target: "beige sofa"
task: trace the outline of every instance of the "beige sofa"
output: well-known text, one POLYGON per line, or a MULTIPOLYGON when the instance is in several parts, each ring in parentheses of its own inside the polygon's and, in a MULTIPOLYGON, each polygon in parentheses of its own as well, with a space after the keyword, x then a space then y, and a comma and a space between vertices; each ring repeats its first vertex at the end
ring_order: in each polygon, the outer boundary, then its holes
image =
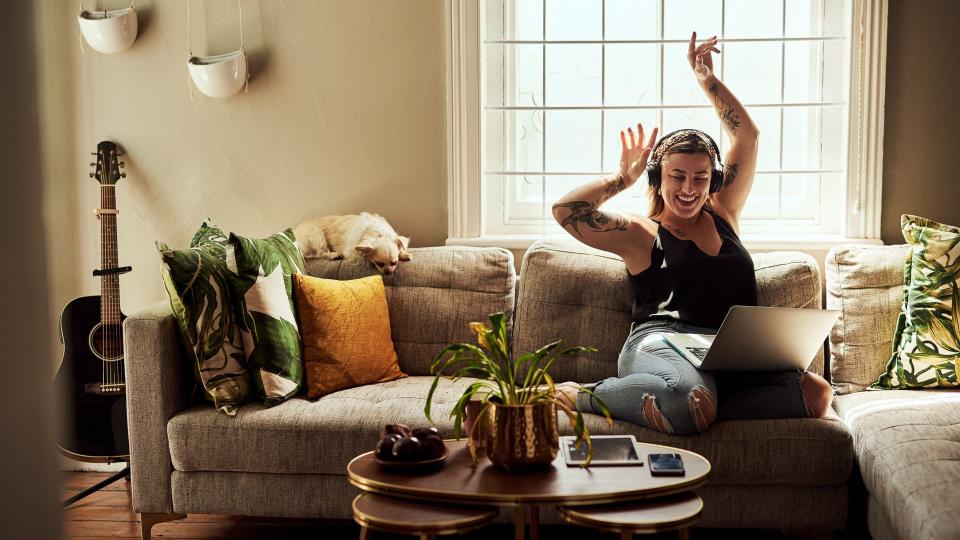
POLYGON ((832 380, 839 394, 835 400, 835 409, 851 431, 859 469, 868 494, 867 515, 869 530, 874 539, 960 539, 957 516, 960 500, 960 392, 952 390, 907 390, 865 391, 865 387, 877 380, 891 354, 893 331, 903 301, 904 265, 909 249, 907 245, 883 246, 851 246, 837 246, 829 252, 825 260, 828 308, 841 310, 843 317, 830 336, 832 380))
MULTIPOLYGON (((531 247, 523 259, 518 291, 511 252, 494 248, 437 247, 412 250, 413 262, 402 264, 395 275, 385 278, 393 337, 401 366, 409 378, 341 391, 313 401, 297 398, 268 410, 257 404, 244 405, 234 419, 218 413, 208 404, 191 400, 193 381, 169 307, 163 303, 130 316, 125 323, 126 355, 133 509, 141 513, 146 534, 154 522, 190 513, 203 513, 351 519, 350 502, 357 491, 346 482, 345 466, 352 457, 373 448, 383 423, 426 424, 422 409, 430 381, 429 362, 446 343, 472 340, 467 324, 497 311, 515 312, 513 329, 516 350, 528 350, 561 337, 568 344, 596 346, 599 352, 554 364, 554 379, 593 382, 616 374, 616 360, 630 325, 631 290, 620 259, 572 244, 539 243, 531 247)), ((706 505, 699 527, 776 528, 834 531, 846 528, 848 517, 848 483, 854 463, 854 442, 848 428, 835 414, 823 420, 801 419, 717 422, 705 435, 670 436, 618 421, 609 429, 599 416, 588 416, 592 433, 634 433, 641 440, 688 448, 707 457, 714 466, 710 482, 700 491, 706 505)), ((821 306, 820 272, 812 257, 794 252, 754 254, 761 304, 813 308, 821 306)), ((308 274, 346 280, 372 273, 368 268, 309 258, 308 274)), ((470 380, 440 384, 435 401, 436 418, 446 434, 453 426, 446 414, 470 380)), ((560 522, 554 511, 545 508, 542 522, 560 522)), ((810 369, 820 372, 824 365, 820 354, 810 369)), ((506 510, 499 519, 511 522, 512 514, 506 510)))

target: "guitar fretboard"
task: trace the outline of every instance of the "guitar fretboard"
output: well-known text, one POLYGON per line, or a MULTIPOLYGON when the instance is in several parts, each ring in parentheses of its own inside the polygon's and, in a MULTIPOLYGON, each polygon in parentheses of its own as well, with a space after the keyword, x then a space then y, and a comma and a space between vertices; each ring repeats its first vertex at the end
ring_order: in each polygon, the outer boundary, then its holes
MULTIPOLYGON (((111 184, 102 184, 100 209, 106 211, 99 214, 101 225, 101 269, 112 269, 118 267, 117 243, 117 223, 115 185, 111 184)), ((105 325, 119 325, 121 321, 119 298, 119 274, 109 274, 101 276, 101 322, 105 325)))

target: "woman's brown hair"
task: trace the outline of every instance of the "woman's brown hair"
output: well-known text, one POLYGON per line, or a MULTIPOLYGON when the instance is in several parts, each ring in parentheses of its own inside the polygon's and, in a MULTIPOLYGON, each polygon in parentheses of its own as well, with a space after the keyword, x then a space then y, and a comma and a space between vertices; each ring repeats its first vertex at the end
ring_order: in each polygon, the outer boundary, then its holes
MULTIPOLYGON (((662 164, 668 155, 677 153, 692 154, 703 154, 711 159, 711 167, 714 166, 711 156, 712 149, 702 139, 691 139, 674 144, 664 151, 663 156, 657 165, 662 167, 662 164)), ((659 215, 663 210, 665 205, 664 200, 658 189, 648 185, 648 196, 650 203, 650 207, 648 213, 648 217, 653 217, 659 215)), ((709 194, 705 205, 707 209, 712 209, 712 194, 709 194)), ((661 185, 663 181, 663 172, 661 169, 661 185)))

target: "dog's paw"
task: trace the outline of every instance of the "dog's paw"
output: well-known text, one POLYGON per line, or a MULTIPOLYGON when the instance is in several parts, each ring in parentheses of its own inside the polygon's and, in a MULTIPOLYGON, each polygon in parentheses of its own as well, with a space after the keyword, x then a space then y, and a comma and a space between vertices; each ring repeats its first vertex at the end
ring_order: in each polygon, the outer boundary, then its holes
POLYGON ((343 254, 336 252, 326 252, 320 254, 319 257, 328 260, 341 260, 344 258, 343 254))

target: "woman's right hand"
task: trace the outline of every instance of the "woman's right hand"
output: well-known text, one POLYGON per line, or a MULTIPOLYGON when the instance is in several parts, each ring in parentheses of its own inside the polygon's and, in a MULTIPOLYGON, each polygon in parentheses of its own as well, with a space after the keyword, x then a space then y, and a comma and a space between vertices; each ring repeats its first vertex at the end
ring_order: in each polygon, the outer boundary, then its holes
POLYGON ((644 144, 644 131, 642 125, 638 122, 636 135, 631 127, 625 132, 621 130, 620 135, 622 146, 622 154, 620 162, 620 173, 628 187, 634 184, 644 172, 650 155, 657 139, 658 128, 654 128, 646 144, 644 144))

